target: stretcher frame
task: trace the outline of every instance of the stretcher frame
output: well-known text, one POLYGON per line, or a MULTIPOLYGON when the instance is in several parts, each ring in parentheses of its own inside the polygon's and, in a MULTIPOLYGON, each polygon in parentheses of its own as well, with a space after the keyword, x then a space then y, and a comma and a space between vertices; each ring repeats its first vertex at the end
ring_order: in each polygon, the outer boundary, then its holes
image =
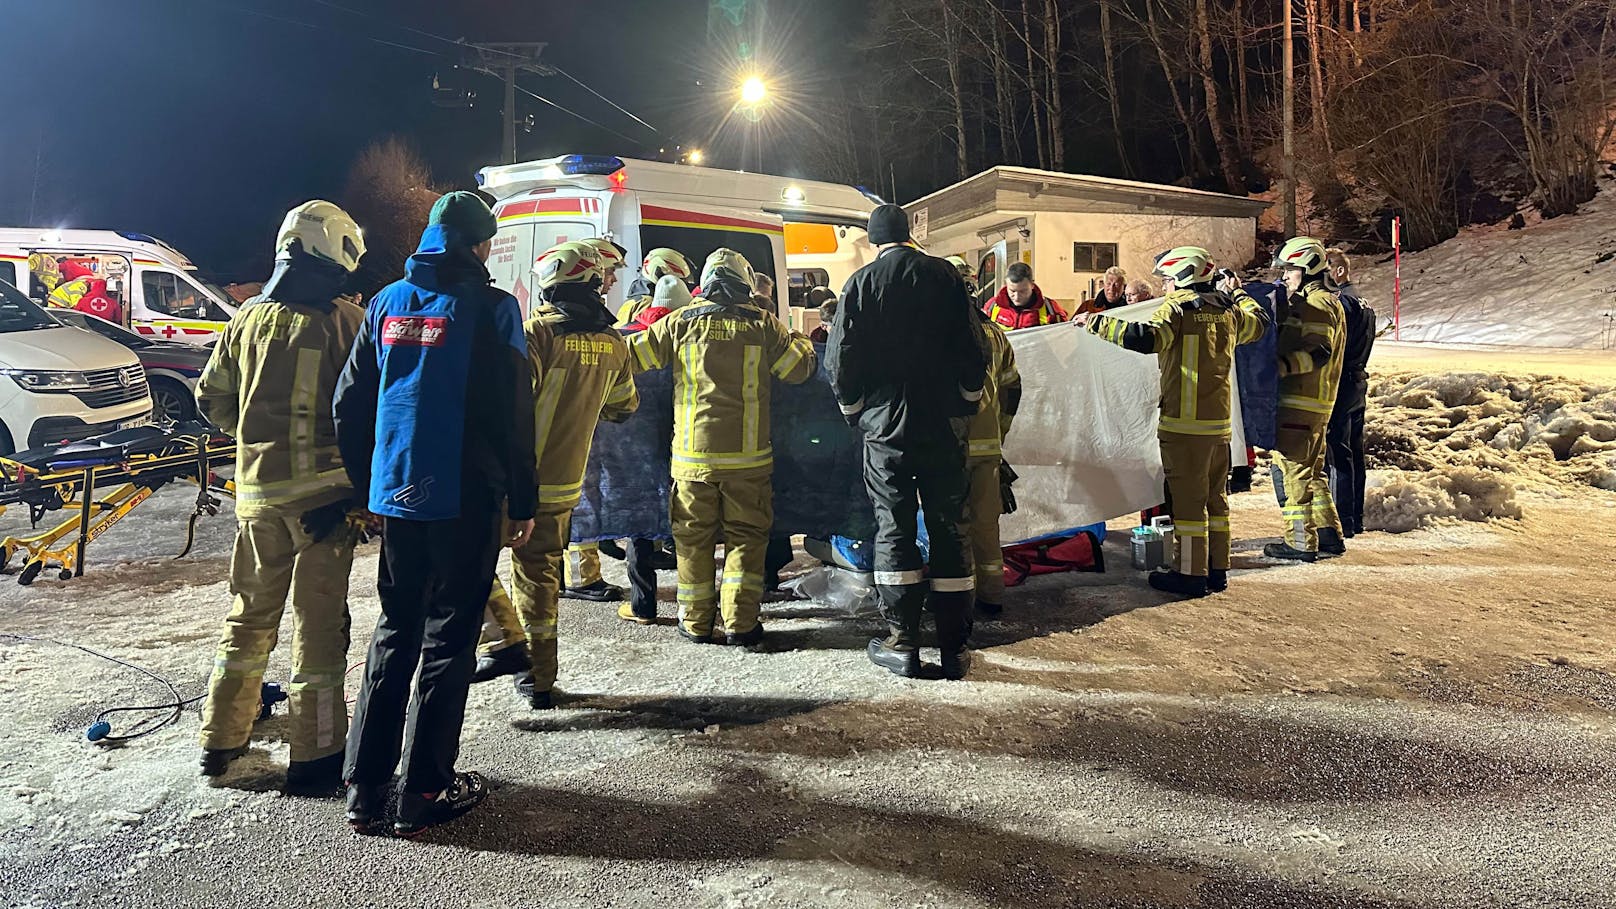
POLYGON ((185 548, 174 558, 183 558, 192 547, 197 519, 217 513, 221 501, 215 493, 234 497, 234 484, 217 476, 214 469, 234 461, 235 442, 223 433, 202 431, 175 434, 164 439, 159 452, 125 453, 115 448, 104 451, 65 451, 42 468, 0 456, 0 515, 10 505, 26 505, 35 533, 0 539, 0 570, 7 569, 15 555, 24 555, 17 583, 27 587, 47 569, 56 569, 61 581, 84 575, 88 545, 116 525, 160 488, 175 481, 197 484, 197 504, 189 520, 185 548), (75 513, 47 529, 36 530, 49 513, 65 510, 75 513), (107 486, 111 492, 97 494, 107 486))

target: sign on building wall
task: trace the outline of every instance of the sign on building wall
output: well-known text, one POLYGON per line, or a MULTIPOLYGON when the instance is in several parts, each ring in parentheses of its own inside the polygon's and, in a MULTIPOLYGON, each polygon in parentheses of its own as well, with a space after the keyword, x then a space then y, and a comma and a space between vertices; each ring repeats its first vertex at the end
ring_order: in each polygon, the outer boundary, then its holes
POLYGON ((916 210, 912 217, 911 237, 915 242, 923 242, 927 239, 929 216, 929 208, 923 207, 916 210))

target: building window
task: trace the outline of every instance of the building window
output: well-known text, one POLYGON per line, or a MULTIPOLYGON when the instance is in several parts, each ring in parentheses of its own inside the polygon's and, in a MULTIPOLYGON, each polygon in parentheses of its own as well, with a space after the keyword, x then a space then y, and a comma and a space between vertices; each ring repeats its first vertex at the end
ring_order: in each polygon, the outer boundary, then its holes
POLYGON ((1118 264, 1118 245, 1113 243, 1092 243, 1074 242, 1073 247, 1073 271, 1077 273, 1102 273, 1118 264))

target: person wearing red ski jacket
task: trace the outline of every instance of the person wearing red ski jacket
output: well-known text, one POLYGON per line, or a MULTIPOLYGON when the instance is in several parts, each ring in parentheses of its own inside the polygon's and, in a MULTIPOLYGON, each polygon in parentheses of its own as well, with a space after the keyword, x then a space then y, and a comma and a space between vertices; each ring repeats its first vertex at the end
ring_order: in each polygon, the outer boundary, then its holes
POLYGON ((1014 262, 1007 269, 1005 286, 982 308, 989 318, 1006 330, 1014 330, 1068 321, 1068 315, 1055 301, 1046 297, 1034 282, 1031 267, 1024 263, 1014 262))

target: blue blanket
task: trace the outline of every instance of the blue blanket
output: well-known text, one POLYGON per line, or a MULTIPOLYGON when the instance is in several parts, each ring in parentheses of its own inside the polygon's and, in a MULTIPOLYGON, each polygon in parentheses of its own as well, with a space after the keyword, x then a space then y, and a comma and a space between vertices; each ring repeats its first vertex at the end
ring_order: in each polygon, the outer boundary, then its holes
MULTIPOLYGON (((1271 450, 1275 445, 1277 413, 1277 325, 1272 325, 1260 341, 1236 348, 1236 363, 1242 419, 1247 444, 1271 450)), ((1284 289, 1280 284, 1253 283, 1244 288, 1264 306, 1273 322, 1277 317, 1277 307, 1284 289)))

